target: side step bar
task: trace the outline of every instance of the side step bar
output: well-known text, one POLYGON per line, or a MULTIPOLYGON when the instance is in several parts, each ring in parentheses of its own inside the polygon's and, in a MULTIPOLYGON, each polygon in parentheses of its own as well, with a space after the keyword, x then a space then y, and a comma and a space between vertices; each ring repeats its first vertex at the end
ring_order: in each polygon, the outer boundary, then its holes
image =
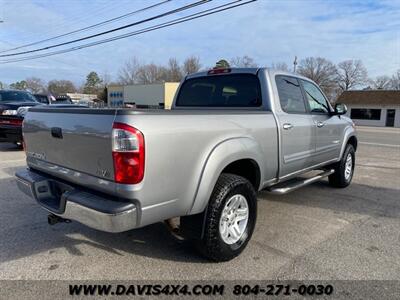
POLYGON ((336 172, 332 169, 323 172, 311 178, 303 179, 305 180, 290 181, 286 184, 285 182, 269 188, 269 192, 280 195, 289 193, 302 187, 313 183, 319 181, 324 178, 336 172))

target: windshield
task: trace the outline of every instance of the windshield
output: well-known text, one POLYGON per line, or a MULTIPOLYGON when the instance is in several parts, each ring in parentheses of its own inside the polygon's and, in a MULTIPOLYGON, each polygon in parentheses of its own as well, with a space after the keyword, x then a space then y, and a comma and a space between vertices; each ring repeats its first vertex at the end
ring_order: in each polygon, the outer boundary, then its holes
POLYGON ((216 107, 259 107, 262 103, 259 79, 256 75, 248 74, 228 74, 230 75, 208 76, 190 79, 184 82, 179 92, 176 103, 176 106, 216 107))
POLYGON ((37 100, 42 103, 48 104, 49 103, 48 99, 46 95, 34 95, 37 100))
POLYGON ((34 96, 27 92, 23 91, 0 91, 0 102, 37 102, 37 101, 34 96))

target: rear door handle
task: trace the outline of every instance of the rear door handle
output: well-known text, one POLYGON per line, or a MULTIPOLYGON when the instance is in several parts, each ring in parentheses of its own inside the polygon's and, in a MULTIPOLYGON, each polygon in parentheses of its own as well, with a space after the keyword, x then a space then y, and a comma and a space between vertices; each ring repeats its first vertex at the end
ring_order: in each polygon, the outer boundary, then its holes
POLYGON ((322 122, 317 122, 317 127, 320 128, 324 126, 325 124, 322 122))
POLYGON ((285 123, 284 125, 283 123, 283 129, 285 130, 289 130, 293 128, 293 125, 289 123, 285 123))

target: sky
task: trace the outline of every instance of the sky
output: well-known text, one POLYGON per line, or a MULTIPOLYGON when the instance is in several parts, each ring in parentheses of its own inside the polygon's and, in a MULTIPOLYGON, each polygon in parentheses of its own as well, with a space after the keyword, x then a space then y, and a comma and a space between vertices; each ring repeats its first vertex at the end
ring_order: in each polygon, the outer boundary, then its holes
MULTIPOLYGON (((323 56, 335 63, 350 59, 361 59, 366 67, 370 77, 393 74, 400 66, 400 0, 379 1, 359 0, 259 0, 248 5, 214 15, 155 31, 98 46, 40 59, 9 63, 0 63, 0 81, 7 84, 33 76, 41 78, 46 81, 53 79, 67 79, 81 85, 90 71, 95 71, 102 75, 106 74, 114 81, 118 79, 118 72, 125 62, 134 57, 145 63, 166 64, 170 57, 175 57, 181 62, 188 56, 198 56, 204 67, 212 66, 220 59, 224 58, 228 60, 234 57, 246 55, 253 58, 259 66, 269 66, 274 63, 285 62, 291 67, 295 56, 300 60, 312 56, 323 56)), ((0 51, 38 41, 104 21, 162 1, 160 0, 56 0, 0 0, 0 51)), ((156 8, 95 29, 18 50, 28 50, 74 39, 144 19, 198 0, 172 0, 156 8)), ((168 17, 120 31, 119 35, 228 2, 232 0, 214 0, 199 7, 168 17)), ((91 40, 95 41, 118 34, 114 33, 91 40)), ((64 49, 60 47, 52 50, 64 49)))

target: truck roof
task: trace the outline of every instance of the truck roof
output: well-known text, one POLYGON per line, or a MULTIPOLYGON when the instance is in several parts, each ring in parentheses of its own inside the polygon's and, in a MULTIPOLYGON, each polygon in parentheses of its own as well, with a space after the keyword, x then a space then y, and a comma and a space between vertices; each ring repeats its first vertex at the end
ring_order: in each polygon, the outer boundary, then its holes
MULTIPOLYGON (((230 69, 229 73, 224 73, 220 75, 227 74, 233 74, 237 73, 246 74, 256 74, 260 71, 263 71, 267 73, 271 76, 273 76, 277 74, 282 75, 293 76, 309 81, 313 81, 308 78, 296 73, 286 71, 271 69, 273 68, 263 67, 255 67, 251 68, 228 68, 226 69, 230 69)), ((208 76, 210 70, 214 70, 215 69, 211 69, 209 70, 203 71, 187 75, 185 79, 189 79, 199 77, 208 76)))
MULTIPOLYGON (((229 74, 235 73, 239 73, 256 74, 258 71, 259 70, 263 68, 225 68, 230 70, 229 74)), ((204 71, 203 71, 191 74, 190 74, 185 78, 188 79, 199 77, 207 76, 210 74, 208 73, 210 70, 214 70, 216 69, 212 69, 204 71)))

